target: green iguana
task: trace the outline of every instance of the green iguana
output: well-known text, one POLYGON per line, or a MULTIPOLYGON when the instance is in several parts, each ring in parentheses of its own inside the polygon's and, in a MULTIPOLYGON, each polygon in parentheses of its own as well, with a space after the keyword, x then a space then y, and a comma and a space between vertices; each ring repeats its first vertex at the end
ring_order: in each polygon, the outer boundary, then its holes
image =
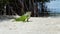
POLYGON ((30 19, 31 12, 26 12, 26 14, 25 14, 20 17, 15 19, 15 21, 21 21, 25 22, 28 21, 29 17, 30 19))

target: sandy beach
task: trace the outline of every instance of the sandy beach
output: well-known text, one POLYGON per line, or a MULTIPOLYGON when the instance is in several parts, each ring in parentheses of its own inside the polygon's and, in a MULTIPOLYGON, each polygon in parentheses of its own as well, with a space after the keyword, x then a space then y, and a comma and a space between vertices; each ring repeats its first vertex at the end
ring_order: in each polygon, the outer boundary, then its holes
POLYGON ((56 18, 50 17, 31 17, 29 20, 29 22, 12 22, 13 19, 10 19, 0 20, 0 34, 60 34, 60 17, 56 18))

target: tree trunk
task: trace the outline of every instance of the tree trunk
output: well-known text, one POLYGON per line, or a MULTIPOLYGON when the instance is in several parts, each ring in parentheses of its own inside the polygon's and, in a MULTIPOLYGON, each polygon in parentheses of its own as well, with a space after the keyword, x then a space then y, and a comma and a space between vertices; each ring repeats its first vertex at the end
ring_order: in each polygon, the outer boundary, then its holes
POLYGON ((33 5, 34 1, 30 0, 29 1, 29 11, 31 11, 31 16, 34 17, 34 3, 33 5))
POLYGON ((34 17, 38 17, 38 2, 35 0, 35 1, 34 5, 35 3, 34 8, 34 17))
POLYGON ((46 9, 44 2, 41 2, 41 16, 48 16, 49 15, 47 10, 46 9))

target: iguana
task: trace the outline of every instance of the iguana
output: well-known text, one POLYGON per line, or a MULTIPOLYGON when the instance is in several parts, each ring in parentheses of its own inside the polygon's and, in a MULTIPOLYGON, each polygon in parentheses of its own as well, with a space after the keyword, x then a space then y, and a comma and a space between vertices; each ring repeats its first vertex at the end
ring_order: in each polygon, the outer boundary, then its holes
POLYGON ((30 19, 31 12, 25 12, 27 13, 15 19, 15 21, 21 21, 25 22, 28 21, 29 17, 30 19))

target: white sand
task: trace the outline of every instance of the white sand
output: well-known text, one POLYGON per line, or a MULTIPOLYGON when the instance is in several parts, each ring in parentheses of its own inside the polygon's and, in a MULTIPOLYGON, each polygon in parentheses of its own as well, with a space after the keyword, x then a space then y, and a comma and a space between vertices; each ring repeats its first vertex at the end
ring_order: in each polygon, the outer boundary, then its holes
POLYGON ((12 18, 10 21, 9 19, 5 20, 0 20, 0 34, 60 34, 60 16, 59 18, 55 18, 47 17, 48 18, 44 17, 46 18, 42 17, 44 18, 40 17, 36 18, 37 17, 32 17, 28 20, 31 22, 12 22, 12 18))

